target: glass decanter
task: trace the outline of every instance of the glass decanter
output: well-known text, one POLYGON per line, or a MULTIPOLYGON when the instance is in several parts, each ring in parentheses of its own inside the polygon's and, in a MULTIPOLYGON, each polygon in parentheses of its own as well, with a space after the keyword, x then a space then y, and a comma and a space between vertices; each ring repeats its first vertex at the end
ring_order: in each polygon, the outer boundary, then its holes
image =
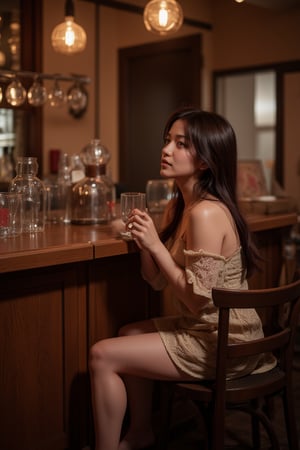
POLYGON ((116 196, 115 185, 106 173, 107 164, 110 159, 110 153, 106 147, 102 145, 99 139, 93 139, 83 150, 80 155, 85 167, 85 178, 75 184, 72 190, 71 223, 76 224, 105 224, 115 218, 115 206, 116 196))

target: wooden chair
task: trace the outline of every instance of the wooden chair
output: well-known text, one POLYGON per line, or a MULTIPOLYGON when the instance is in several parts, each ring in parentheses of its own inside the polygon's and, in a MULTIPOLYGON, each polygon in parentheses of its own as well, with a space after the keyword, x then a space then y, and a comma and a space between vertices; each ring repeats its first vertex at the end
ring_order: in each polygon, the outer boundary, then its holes
POLYGON ((290 449, 298 450, 297 429, 293 401, 292 367, 295 342, 295 338, 300 310, 300 279, 288 285, 275 288, 259 290, 238 290, 214 289, 212 294, 214 303, 219 309, 219 323, 218 344, 216 358, 216 381, 182 382, 178 383, 165 382, 167 389, 162 389, 163 393, 167 394, 168 400, 162 410, 161 426, 162 430, 159 441, 159 449, 167 450, 168 432, 172 407, 172 395, 177 389, 181 393, 187 393, 197 405, 202 413, 205 420, 207 431, 207 443, 209 449, 218 450, 225 449, 225 412, 227 408, 233 408, 247 412, 251 415, 253 448, 260 449, 260 434, 259 424, 262 424, 269 438, 273 449, 280 449, 279 442, 268 411, 268 401, 272 399, 274 395, 280 394, 282 398, 287 436, 290 449), (254 308, 259 312, 260 308, 268 313, 264 316, 272 318, 264 338, 258 340, 236 344, 228 344, 229 313, 231 308, 254 308), (278 365, 273 369, 265 373, 249 375, 233 380, 226 380, 226 366, 228 361, 237 357, 245 357, 265 352, 273 352, 278 360, 278 365), (272 312, 271 316, 268 311, 272 312))

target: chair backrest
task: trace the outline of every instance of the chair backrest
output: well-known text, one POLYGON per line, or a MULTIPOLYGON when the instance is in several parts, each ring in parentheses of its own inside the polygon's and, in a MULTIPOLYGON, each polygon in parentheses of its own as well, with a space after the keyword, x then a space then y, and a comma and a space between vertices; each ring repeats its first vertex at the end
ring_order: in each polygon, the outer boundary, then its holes
POLYGON ((220 409, 225 410, 225 402, 226 368, 229 360, 238 357, 245 357, 266 352, 272 352, 278 356, 278 362, 280 367, 286 374, 287 379, 291 379, 293 357, 295 342, 296 329, 300 312, 300 279, 288 285, 274 288, 258 290, 241 290, 213 289, 212 294, 213 302, 219 309, 218 345, 217 356, 216 383, 216 402, 215 407, 220 409), (268 328, 268 334, 263 338, 252 341, 239 343, 237 344, 228 342, 230 308, 254 308, 258 310, 262 308, 267 311, 266 317, 272 317, 273 323, 268 328), (268 309, 272 311, 272 315, 268 313, 268 309))

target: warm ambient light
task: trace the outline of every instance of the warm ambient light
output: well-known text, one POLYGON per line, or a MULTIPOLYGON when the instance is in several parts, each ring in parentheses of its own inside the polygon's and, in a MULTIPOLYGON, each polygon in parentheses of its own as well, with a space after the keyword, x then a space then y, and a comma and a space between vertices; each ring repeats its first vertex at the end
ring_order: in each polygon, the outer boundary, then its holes
POLYGON ((151 0, 146 6, 144 10, 144 23, 147 30, 160 35, 170 34, 175 32, 179 30, 182 25, 183 21, 183 13, 182 9, 180 5, 177 1, 173 0, 151 0))
POLYGON ((54 50, 60 53, 69 55, 74 54, 80 52, 84 50, 86 45, 86 33, 82 27, 75 23, 74 18, 74 5, 72 0, 66 0, 65 7, 65 21, 55 27, 52 33, 51 38, 51 42, 54 50))

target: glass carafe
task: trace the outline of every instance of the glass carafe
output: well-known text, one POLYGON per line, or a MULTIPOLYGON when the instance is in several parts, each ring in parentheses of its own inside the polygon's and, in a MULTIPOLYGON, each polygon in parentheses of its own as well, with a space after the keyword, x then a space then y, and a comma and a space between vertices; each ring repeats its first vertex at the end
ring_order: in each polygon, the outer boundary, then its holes
POLYGON ((43 182, 37 177, 38 167, 37 158, 33 157, 19 157, 17 160, 16 173, 17 173, 16 177, 11 180, 10 187, 10 192, 18 192, 22 194, 22 210, 23 224, 22 228, 23 232, 36 232, 43 231, 45 226, 46 190, 43 182))
POLYGON ((110 154, 106 147, 102 145, 99 139, 93 139, 88 146, 84 148, 80 155, 85 167, 85 178, 78 182, 72 189, 71 222, 75 224, 102 224, 107 223, 115 217, 115 206, 116 196, 115 185, 106 173, 107 164, 110 158, 110 154))

